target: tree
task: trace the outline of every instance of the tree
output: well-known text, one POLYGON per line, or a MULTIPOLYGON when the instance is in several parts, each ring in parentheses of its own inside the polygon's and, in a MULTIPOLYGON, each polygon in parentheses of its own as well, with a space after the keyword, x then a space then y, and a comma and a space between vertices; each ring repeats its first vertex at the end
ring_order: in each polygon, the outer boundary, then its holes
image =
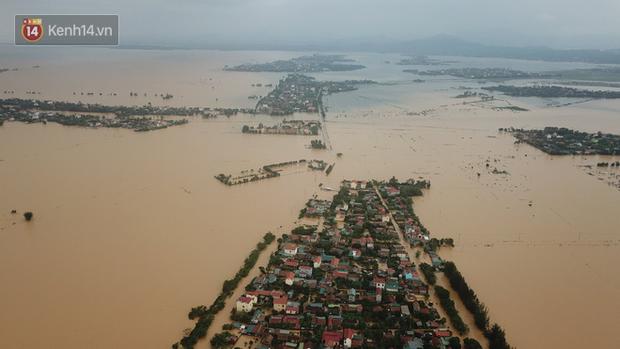
POLYGON ((460 340, 458 337, 451 337, 449 340, 449 345, 451 349, 461 349, 461 345, 460 340))
POLYGON ((476 340, 471 338, 465 338, 463 342, 463 345, 464 349, 482 349, 482 347, 480 343, 476 340))
POLYGON ((504 330, 497 324, 494 324, 491 328, 486 334, 486 336, 489 340, 489 349, 509 349, 511 348, 506 339, 504 330))
POLYGON ((33 217, 33 213, 29 211, 24 213, 24 217, 26 221, 31 221, 31 220, 33 217))
POLYGON ((429 284, 434 285, 436 282, 436 277, 434 267, 426 263, 420 263, 420 268, 426 279, 429 284))
POLYGON ((230 344, 230 339, 232 336, 232 334, 226 331, 222 332, 214 335, 210 342, 213 348, 222 348, 229 344, 230 344))

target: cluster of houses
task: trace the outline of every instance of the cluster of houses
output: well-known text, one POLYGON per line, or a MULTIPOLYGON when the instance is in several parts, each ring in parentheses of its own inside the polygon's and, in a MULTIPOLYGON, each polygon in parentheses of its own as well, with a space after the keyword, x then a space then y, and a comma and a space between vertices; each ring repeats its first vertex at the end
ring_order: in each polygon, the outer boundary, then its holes
POLYGON ((326 212, 330 209, 331 202, 327 200, 311 199, 306 203, 306 207, 303 212, 305 217, 316 218, 324 216, 326 212))
POLYGON ((356 90, 358 85, 373 83, 370 81, 318 81, 311 77, 300 74, 289 74, 279 82, 275 89, 271 91, 268 95, 260 99, 256 106, 256 111, 260 113, 265 113, 273 115, 289 115, 297 112, 316 113, 320 111, 323 96, 329 94, 356 90))
POLYGON ((321 128, 321 124, 320 121, 310 120, 285 120, 280 123, 270 126, 266 126, 261 123, 256 127, 244 125, 242 128, 242 133, 259 134, 268 134, 291 135, 299 135, 314 136, 318 135, 321 128))
POLYGON ((380 183, 378 192, 370 183, 359 181, 346 181, 334 202, 315 200, 311 207, 324 209, 322 225, 298 227, 278 240, 278 250, 271 257, 268 267, 246 287, 246 291, 236 302, 233 319, 238 319, 232 325, 237 339, 243 336, 251 337, 257 348, 372 348, 395 347, 418 349, 430 347, 448 349, 452 333, 429 300, 429 287, 423 280, 391 221, 392 216, 402 228, 411 225, 415 232, 416 227, 409 210, 398 208, 398 194, 385 183, 380 183), (383 192, 387 195, 388 208, 382 202, 383 192))

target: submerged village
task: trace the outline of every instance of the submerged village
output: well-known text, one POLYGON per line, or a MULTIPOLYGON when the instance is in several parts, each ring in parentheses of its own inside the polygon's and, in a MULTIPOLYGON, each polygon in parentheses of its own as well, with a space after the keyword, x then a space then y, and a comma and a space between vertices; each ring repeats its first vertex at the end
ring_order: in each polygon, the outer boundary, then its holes
MULTIPOLYGON (((412 199, 430 188, 430 181, 417 179, 399 180, 393 178, 386 181, 364 180, 345 180, 335 189, 320 186, 322 190, 336 193, 330 201, 311 197, 298 215, 303 224, 280 236, 267 233, 245 260, 237 273, 223 283, 221 292, 211 305, 197 305, 189 311, 188 318, 194 322, 194 327, 185 331, 172 348, 194 348, 199 341, 206 341, 214 348, 292 349, 335 348, 479 349, 510 349, 504 329, 490 320, 488 310, 453 262, 441 259, 441 249, 454 247, 453 239, 433 237, 414 212, 412 199), (266 265, 256 266, 259 257, 273 243, 277 244, 266 265), (223 328, 211 328, 216 317, 225 317, 223 328), (256 268, 258 276, 248 277, 256 268), (448 281, 439 285, 439 277, 448 281), (239 297, 233 295, 238 290, 242 291, 239 297)), ((370 80, 320 81, 303 73, 356 70, 365 68, 341 56, 313 55, 275 62, 224 68, 234 72, 287 72, 267 94, 258 98, 254 108, 175 107, 147 105, 141 106, 118 106, 12 98, 0 99, 0 127, 6 122, 37 124, 57 123, 62 125, 95 128, 121 128, 137 132, 154 131, 187 124, 192 117, 208 119, 239 114, 285 116, 301 113, 319 114, 319 120, 280 119, 273 125, 258 123, 242 126, 239 131, 248 137, 277 136, 303 136, 309 139, 308 148, 319 151, 331 148, 326 128, 324 97, 331 94, 356 90, 362 86, 378 83, 370 80)), ((558 127, 547 127, 538 131, 501 127, 498 131, 514 137, 516 144, 524 143, 552 156, 575 155, 620 155, 620 136, 602 133, 586 133, 558 127)), ((310 159, 296 159, 232 173, 219 173, 214 179, 229 187, 310 171, 329 176, 336 163, 310 159)), ((525 86, 500 85, 480 88, 483 92, 467 91, 455 98, 493 99, 493 91, 509 96, 529 96, 584 98, 619 98, 618 92, 589 91, 547 85, 525 86)), ((426 76, 448 75, 461 78, 495 81, 557 77, 541 73, 529 73, 508 69, 461 68, 425 71, 407 70, 403 72, 426 76)), ((443 65, 448 63, 413 58, 401 61, 398 65, 443 65)), ((618 171, 620 162, 598 162, 597 167, 618 171)))
POLYGON ((413 211, 412 199, 431 187, 429 181, 412 179, 402 182, 393 178, 388 181, 343 181, 340 189, 332 200, 310 199, 300 213, 300 217, 314 222, 299 226, 277 239, 278 248, 269 258, 268 266, 260 266, 260 274, 249 281, 240 297, 232 300, 232 309, 226 307, 226 301, 257 262, 258 255, 276 238, 270 233, 260 242, 234 278, 224 282, 221 293, 211 306, 197 306, 187 315, 197 323, 173 348, 193 348, 200 339, 204 338, 215 316, 229 316, 229 321, 209 340, 213 348, 407 348, 413 349, 436 348, 440 349, 481 348, 483 344, 467 336, 470 331, 456 308, 452 297, 459 297, 474 317, 476 326, 490 342, 483 347, 509 349, 503 329, 496 324, 491 325, 487 311, 453 263, 442 259, 437 253, 439 249, 453 247, 453 240, 432 238, 413 211), (443 273, 450 281, 452 291, 436 285, 437 273, 443 273))

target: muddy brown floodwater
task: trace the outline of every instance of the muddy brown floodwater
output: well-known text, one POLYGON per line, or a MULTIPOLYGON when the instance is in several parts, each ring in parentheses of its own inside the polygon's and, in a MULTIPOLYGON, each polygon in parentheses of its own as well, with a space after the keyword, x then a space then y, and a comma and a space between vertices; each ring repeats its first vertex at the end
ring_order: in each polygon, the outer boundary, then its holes
MULTIPOLYGON (((435 237, 455 237, 456 248, 442 250, 440 255, 453 260, 490 311, 491 318, 504 326, 510 342, 520 348, 550 348, 615 347, 614 334, 620 330, 620 274, 613 268, 620 263, 620 191, 587 174, 580 166, 598 162, 600 157, 550 157, 526 145, 514 145, 511 136, 497 133, 497 127, 524 127, 565 126, 588 131, 603 130, 620 134, 619 102, 592 102, 560 108, 547 108, 529 100, 513 101, 532 110, 524 113, 501 112, 482 107, 457 105, 449 86, 464 83, 439 80, 426 83, 382 86, 330 97, 327 127, 333 151, 308 150, 309 137, 240 134, 242 124, 275 123, 279 118, 241 115, 213 120, 194 119, 187 125, 146 133, 112 129, 90 129, 6 122, 0 132, 0 348, 127 348, 134 347, 167 348, 194 324, 185 317, 192 306, 212 303, 224 280, 231 277, 266 230, 280 234, 293 224, 306 199, 315 194, 332 195, 319 190, 320 182, 335 188, 345 178, 423 177, 432 180, 432 188, 415 201, 415 209, 435 237), (306 171, 250 184, 226 187, 212 176, 301 158, 315 158, 337 163, 330 176, 306 171), (20 215, 27 210, 34 211, 34 219, 27 224, 20 215), (428 116, 407 115, 412 112, 435 108, 428 116), (494 167, 509 174, 492 174, 494 167)), ((271 53, 155 52, 112 50, 95 73, 78 64, 77 70, 93 75, 82 85, 70 74, 63 85, 55 79, 76 60, 50 50, 51 63, 24 59, 24 65, 40 63, 42 71, 24 69, 0 77, 0 90, 23 87, 18 74, 41 79, 42 98, 71 99, 61 97, 78 87, 89 89, 124 78, 137 85, 157 82, 181 105, 207 105, 217 95, 218 103, 233 105, 258 92, 249 83, 276 81, 282 75, 221 73, 222 62, 269 59, 295 54, 271 53)), ((400 76, 394 67, 376 68, 391 58, 378 55, 355 56, 370 68, 358 78, 393 79, 400 76)), ((100 102, 116 104, 111 96, 100 102)), ((354 73, 336 73, 344 79, 354 73)))

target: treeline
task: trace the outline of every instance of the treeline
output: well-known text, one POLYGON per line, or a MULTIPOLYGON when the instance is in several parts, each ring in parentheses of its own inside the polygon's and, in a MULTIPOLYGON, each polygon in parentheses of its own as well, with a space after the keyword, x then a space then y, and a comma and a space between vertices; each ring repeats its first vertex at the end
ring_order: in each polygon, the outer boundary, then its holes
POLYGON ((79 102, 55 101, 11 98, 9 99, 0 99, 0 105, 13 106, 22 109, 35 109, 43 111, 61 111, 83 113, 83 112, 94 113, 112 113, 120 117, 125 116, 133 116, 166 115, 189 116, 199 115, 208 116, 210 111, 214 111, 219 112, 228 116, 236 114, 240 112, 247 113, 253 113, 253 109, 229 108, 175 107, 171 106, 155 106, 150 104, 141 106, 112 106, 97 104, 86 104, 79 102))
POLYGON ((450 297, 449 291, 442 287, 438 285, 434 287, 436 295, 437 295, 443 308, 446 312, 452 324, 457 331, 462 335, 466 334, 469 330, 468 326, 464 322, 460 316, 455 306, 454 301, 450 297))
POLYGON ((234 278, 224 281, 220 295, 215 300, 209 308, 203 305, 192 308, 188 315, 189 320, 198 319, 195 326, 189 334, 182 338, 179 342, 172 345, 173 349, 179 348, 179 344, 184 348, 193 348, 200 338, 204 338, 216 314, 225 307, 225 300, 230 297, 242 279, 247 276, 256 263, 261 252, 276 239, 272 233, 268 232, 264 236, 262 241, 258 243, 256 247, 245 260, 243 265, 237 273, 234 278))
MULTIPOLYGON (((319 139, 313 140, 315 139, 311 140, 310 145, 312 149, 326 149, 326 144, 322 142, 323 141, 319 139)), ((317 132, 318 134, 318 131, 317 132)))
POLYGON ((408 179, 407 181, 400 183, 394 176, 387 182, 392 186, 397 187, 400 191, 400 195, 405 198, 409 197, 422 196, 423 194, 422 189, 430 189, 430 181, 426 180, 420 180, 408 179))
POLYGON ((446 246, 450 247, 454 247, 454 240, 451 238, 443 238, 439 239, 435 238, 431 238, 426 244, 426 248, 431 251, 436 251, 441 247, 446 246))
POLYGON ((465 338, 463 341, 463 348, 466 349, 482 349, 482 347, 478 341, 472 338, 465 338))
POLYGON ((489 349, 512 349, 506 340, 504 331, 497 323, 490 327, 490 322, 486 306, 480 301, 475 293, 469 286, 453 262, 448 261, 444 265, 444 273, 448 279, 451 286, 459 296, 465 306, 473 315, 476 326, 485 334, 489 341, 489 349))
POLYGON ((420 263, 420 268, 425 277, 426 281, 431 285, 435 285, 436 281, 435 268, 430 265, 426 263, 422 263, 421 265, 420 263))

